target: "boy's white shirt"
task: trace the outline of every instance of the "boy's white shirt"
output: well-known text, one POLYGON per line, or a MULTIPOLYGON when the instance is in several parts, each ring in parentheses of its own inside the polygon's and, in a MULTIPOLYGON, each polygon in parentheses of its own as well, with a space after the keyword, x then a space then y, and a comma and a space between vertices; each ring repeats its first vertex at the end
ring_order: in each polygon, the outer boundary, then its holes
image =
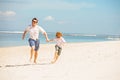
POLYGON ((57 46, 62 47, 66 41, 65 40, 62 36, 61 38, 56 38, 52 40, 56 42, 56 45, 59 45, 57 46))
POLYGON ((45 31, 42 27, 37 25, 34 27, 31 26, 33 25, 30 25, 24 30, 30 33, 30 38, 35 40, 39 38, 39 32, 40 32, 44 33, 45 31))

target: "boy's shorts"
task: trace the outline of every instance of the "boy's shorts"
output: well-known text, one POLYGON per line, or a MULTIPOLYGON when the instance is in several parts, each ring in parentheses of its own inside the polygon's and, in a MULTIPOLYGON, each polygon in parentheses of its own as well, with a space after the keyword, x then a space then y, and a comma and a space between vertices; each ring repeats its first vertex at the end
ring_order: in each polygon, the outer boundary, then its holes
POLYGON ((40 41, 38 39, 36 40, 29 38, 29 41, 28 39, 30 47, 35 46, 35 51, 38 51, 39 47, 39 45, 40 41))
POLYGON ((62 48, 57 45, 55 45, 55 50, 58 51, 58 55, 60 55, 62 50, 62 48))

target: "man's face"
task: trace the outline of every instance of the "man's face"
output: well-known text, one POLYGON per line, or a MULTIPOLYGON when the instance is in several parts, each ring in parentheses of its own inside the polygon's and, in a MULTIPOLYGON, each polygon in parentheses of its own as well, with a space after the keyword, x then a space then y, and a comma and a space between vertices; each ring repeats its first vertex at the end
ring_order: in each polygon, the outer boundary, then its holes
POLYGON ((37 20, 32 20, 32 26, 36 26, 37 24, 37 20))

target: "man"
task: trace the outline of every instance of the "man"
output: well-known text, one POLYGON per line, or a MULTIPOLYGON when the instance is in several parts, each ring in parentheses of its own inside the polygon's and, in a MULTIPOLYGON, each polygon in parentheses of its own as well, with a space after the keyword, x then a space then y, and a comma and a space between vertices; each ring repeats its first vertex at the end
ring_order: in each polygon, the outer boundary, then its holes
POLYGON ((42 32, 46 39, 46 41, 48 41, 48 37, 47 34, 44 29, 40 26, 38 26, 38 22, 37 18, 33 18, 32 20, 32 24, 27 27, 24 32, 22 38, 24 40, 26 33, 29 32, 30 36, 29 41, 28 39, 29 43, 29 44, 31 48, 30 53, 31 51, 30 58, 30 62, 33 56, 34 53, 34 63, 36 63, 36 60, 38 56, 39 42, 39 32, 42 32))

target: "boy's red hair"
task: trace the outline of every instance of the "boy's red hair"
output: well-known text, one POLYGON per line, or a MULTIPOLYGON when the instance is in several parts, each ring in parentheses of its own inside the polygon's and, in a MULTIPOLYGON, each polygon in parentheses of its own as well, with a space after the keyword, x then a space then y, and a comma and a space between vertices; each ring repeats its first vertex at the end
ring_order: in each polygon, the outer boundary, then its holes
POLYGON ((62 33, 60 32, 56 32, 56 37, 58 38, 62 37, 62 33))

